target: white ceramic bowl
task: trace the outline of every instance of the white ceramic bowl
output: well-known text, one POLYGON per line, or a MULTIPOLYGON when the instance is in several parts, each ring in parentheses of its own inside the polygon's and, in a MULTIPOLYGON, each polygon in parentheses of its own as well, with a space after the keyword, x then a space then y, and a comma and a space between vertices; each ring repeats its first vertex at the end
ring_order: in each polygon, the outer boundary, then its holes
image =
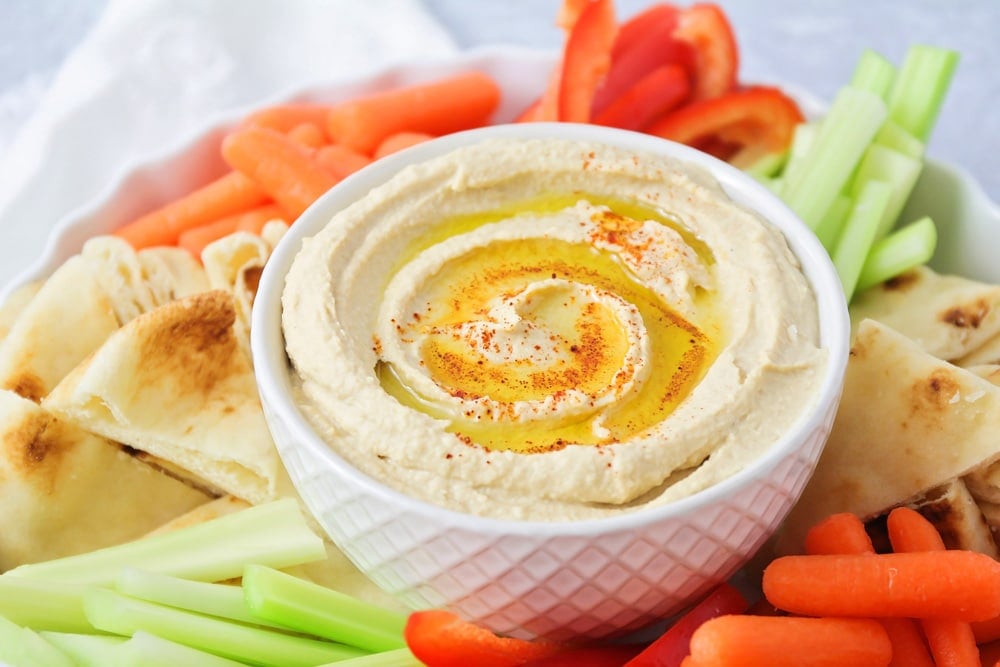
POLYGON ((789 209, 753 179, 726 164, 687 147, 637 133, 575 124, 523 124, 496 126, 447 136, 383 159, 334 187, 297 220, 266 265, 256 299, 251 330, 255 370, 267 420, 284 462, 306 504, 337 545, 379 585, 414 607, 447 607, 498 632, 520 636, 599 637, 632 630, 670 614, 715 583, 724 580, 753 555, 792 507, 813 469, 831 426, 842 384, 848 349, 849 323, 841 285, 827 255, 813 235, 789 209), (281 296, 287 272, 304 239, 318 233, 333 215, 409 164, 420 162, 465 145, 496 137, 555 138, 592 141, 679 158, 709 170, 734 200, 761 213, 785 234, 818 298, 821 342, 830 355, 813 405, 767 453, 732 477, 700 493, 673 503, 594 520, 554 522, 510 521, 476 517, 408 497, 359 472, 335 453, 315 434, 294 403, 281 328, 281 296))

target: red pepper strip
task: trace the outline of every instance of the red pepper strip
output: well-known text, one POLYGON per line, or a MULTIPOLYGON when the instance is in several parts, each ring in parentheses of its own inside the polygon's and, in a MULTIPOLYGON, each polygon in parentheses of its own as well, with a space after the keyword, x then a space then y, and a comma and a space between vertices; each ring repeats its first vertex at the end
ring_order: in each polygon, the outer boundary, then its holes
MULTIPOLYGON (((636 35, 630 47, 616 55, 613 50, 610 68, 605 78, 594 95, 593 110, 594 115, 599 113, 647 74, 659 67, 669 64, 679 64, 693 79, 695 64, 695 53, 690 44, 675 38, 673 34, 677 24, 676 11, 674 18, 664 18, 658 23, 650 23, 645 33, 636 35)), ((616 39, 616 45, 621 42, 625 27, 623 25, 616 39)))
POLYGON ((521 667, 620 667, 633 658, 644 649, 644 645, 630 644, 575 648, 549 657, 531 661, 521 667))
POLYGON ((617 30, 613 0, 592 0, 584 9, 565 42, 559 86, 559 121, 588 123, 590 116, 595 91, 610 67, 610 54, 617 30))
POLYGON ((632 130, 640 130, 657 118, 677 107, 689 97, 690 89, 688 76, 684 68, 675 64, 668 64, 651 71, 601 112, 595 115, 593 123, 632 130))
POLYGON ((680 12, 678 7, 665 3, 658 3, 635 15, 621 24, 612 51, 612 60, 617 60, 635 45, 645 41, 650 32, 659 34, 661 29, 665 29, 668 34, 672 34, 677 25, 680 12))
POLYGON ((406 644, 415 657, 429 667, 514 667, 567 650, 567 646, 553 642, 524 640, 497 636, 491 631, 461 619, 453 613, 443 610, 426 610, 410 613, 404 631, 406 644))
POLYGON ((733 89, 736 85, 739 60, 738 50, 734 32, 724 12, 715 4, 705 3, 692 5, 681 12, 674 37, 690 44, 695 49, 695 75, 693 99, 698 100, 708 99, 722 95, 733 89))
POLYGON ((539 98, 526 108, 512 121, 518 123, 523 122, 530 122, 540 120, 542 109, 542 98, 539 98))
POLYGON ((663 634, 632 660, 626 663, 624 667, 680 667, 683 659, 688 655, 691 636, 698 627, 707 620, 723 615, 744 613, 748 607, 748 601, 731 584, 723 583, 714 589, 701 601, 679 619, 663 634))
POLYGON ((795 127, 805 119, 796 103, 777 88, 758 86, 730 92, 720 97, 688 104, 665 115, 645 129, 648 133, 689 145, 703 147, 719 143, 738 147, 738 151, 729 160, 742 167, 764 154, 783 150, 790 144, 795 127))
POLYGON ((591 0, 563 0, 556 17, 556 25, 567 32, 571 31, 586 6, 591 0))

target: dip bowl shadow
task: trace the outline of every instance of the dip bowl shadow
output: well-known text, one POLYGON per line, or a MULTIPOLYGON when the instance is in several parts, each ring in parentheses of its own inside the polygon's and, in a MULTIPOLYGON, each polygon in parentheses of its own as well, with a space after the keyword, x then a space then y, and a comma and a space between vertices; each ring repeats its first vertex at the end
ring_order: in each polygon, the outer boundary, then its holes
POLYGON ((817 462, 832 425, 842 387, 849 347, 849 320, 843 292, 830 259, 810 230, 766 188, 733 167, 688 147, 638 133, 586 125, 531 123, 496 126, 445 136, 382 159, 332 188, 296 221, 265 266, 254 307, 251 345, 256 376, 266 418, 282 459, 306 506, 340 549, 374 582, 413 608, 444 607, 502 634, 525 638, 544 637, 558 640, 609 637, 634 631, 679 611, 744 565, 772 535, 800 495, 817 462), (490 519, 443 508, 403 494, 361 473, 330 449, 314 431, 295 404, 281 326, 281 297, 285 276, 304 239, 317 233, 332 216, 404 167, 489 138, 554 138, 604 143, 679 158, 709 170, 735 202, 758 212, 782 231, 817 297, 822 345, 829 355, 813 404, 767 452, 734 475, 698 493, 670 503, 594 520, 545 522, 490 519))

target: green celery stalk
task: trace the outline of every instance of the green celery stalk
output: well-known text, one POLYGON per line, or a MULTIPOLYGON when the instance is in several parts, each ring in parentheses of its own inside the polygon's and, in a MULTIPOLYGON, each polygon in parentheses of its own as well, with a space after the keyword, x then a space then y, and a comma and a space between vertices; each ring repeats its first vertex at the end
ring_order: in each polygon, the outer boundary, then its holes
POLYGON ((423 667, 423 663, 414 656, 407 647, 391 650, 320 666, 318 667, 423 667))
POLYGON ((933 221, 927 216, 896 230, 873 245, 858 279, 857 291, 861 291, 898 275, 916 266, 926 263, 932 256, 936 245, 937 235, 933 221))
POLYGON ((892 120, 887 120, 877 134, 875 138, 875 143, 897 151, 913 158, 923 158, 926 145, 892 120))
POLYGON ((810 148, 795 171, 785 175, 785 184, 781 195, 787 205, 800 216, 809 227, 815 230, 840 192, 844 189, 865 151, 886 118, 887 111, 884 101, 873 92, 846 87, 839 91, 810 148))
POLYGON ((196 649, 180 643, 169 641, 155 635, 139 630, 119 648, 114 667, 245 667, 246 663, 235 661, 196 649))
POLYGON ((822 121, 814 121, 799 124, 795 128, 789 148, 787 158, 780 176, 786 178, 800 170, 804 159, 813 145, 818 134, 822 121))
POLYGON ((872 50, 867 49, 862 52, 849 85, 854 88, 871 91, 886 101, 896 76, 896 69, 892 63, 883 56, 872 50))
POLYGON ((924 45, 915 45, 909 48, 888 98, 889 117, 921 142, 927 142, 959 60, 957 51, 924 45))
POLYGON ((59 649, 74 661, 78 667, 107 667, 111 665, 118 667, 117 650, 126 640, 122 637, 107 635, 64 633, 44 631, 40 633, 44 639, 59 649))
POLYGON ((230 659, 268 667, 311 667, 315 665, 363 655, 364 651, 356 648, 319 640, 273 631, 135 599, 108 589, 94 588, 84 595, 84 607, 88 618, 96 628, 115 634, 130 636, 141 630, 160 637, 230 659))
POLYGON ((264 566, 248 565, 243 574, 243 587, 248 607, 255 616, 310 634, 355 646, 373 652, 385 651, 405 646, 403 632, 406 621, 404 616, 356 599, 328 588, 264 566))
POLYGON ((841 232, 852 206, 852 199, 845 194, 838 194, 814 230, 817 237, 831 256, 841 232))
POLYGON ((832 255, 833 262, 841 281, 847 301, 850 302, 866 259, 875 240, 880 221, 891 200, 892 188, 886 183, 872 180, 865 183, 854 203, 832 255))
POLYGON ((874 143, 868 148, 858 168, 851 194, 857 197, 867 182, 871 180, 883 181, 891 186, 890 200, 884 211, 877 230, 876 239, 883 237, 891 231, 899 217, 919 177, 924 161, 874 143))
POLYGON ((124 568, 116 580, 115 587, 121 594, 151 602, 245 623, 274 627, 283 630, 288 628, 255 616, 250 613, 244 598, 244 591, 240 586, 188 580, 161 574, 148 572, 132 568, 124 568))
POLYGON ((769 153, 759 158, 752 164, 742 170, 759 180, 775 177, 780 173, 788 158, 789 151, 769 153))
POLYGON ((69 582, 27 579, 11 576, 10 573, 0 576, 0 615, 19 625, 37 630, 45 630, 74 633, 86 633, 93 632, 93 628, 87 620, 83 610, 83 592, 89 587, 69 582))
POLYGON ((9 667, 75 667, 74 662, 71 658, 31 629, 22 627, 0 615, 0 664, 5 664, 9 667))
POLYGON ((202 523, 96 551, 40 563, 23 565, 7 572, 4 577, 28 577, 111 585, 122 568, 130 566, 200 581, 219 581, 240 576, 247 563, 260 563, 279 568, 320 560, 326 557, 323 540, 315 534, 305 521, 296 500, 287 498, 252 507, 202 523))

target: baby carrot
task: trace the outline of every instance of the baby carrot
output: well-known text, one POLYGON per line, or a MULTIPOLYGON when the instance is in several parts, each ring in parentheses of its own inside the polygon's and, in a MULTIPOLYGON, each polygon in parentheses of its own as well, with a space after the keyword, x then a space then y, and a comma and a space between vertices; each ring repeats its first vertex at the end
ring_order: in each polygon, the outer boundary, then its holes
POLYGON ((294 220, 320 196, 336 183, 336 179, 331 176, 312 159, 308 150, 300 146, 278 131, 262 127, 247 127, 231 132, 222 142, 222 153, 224 160, 232 167, 257 182, 264 191, 294 220))
POLYGON ((854 667, 887 667, 890 663, 892 647, 881 624, 869 619, 825 618, 812 618, 775 616, 727 615, 708 620, 695 631, 691 639, 691 662, 699 667, 841 667, 848 664, 854 667))
MULTIPOLYGON (((875 550, 863 523, 857 515, 847 512, 834 514, 816 524, 806 533, 805 544, 806 552, 810 554, 874 554, 875 550)), ((889 667, 935 667, 918 624, 913 618, 884 618, 880 619, 892 646, 892 658, 889 667)))
POLYGON ((300 103, 290 103, 270 106, 263 108, 252 113, 245 119, 243 125, 250 125, 269 128, 286 133, 302 123, 311 123, 321 128, 325 126, 325 119, 331 105, 300 103))
POLYGON ((299 145, 311 148, 319 148, 327 143, 326 135, 321 126, 311 122, 303 122, 293 127, 287 132, 287 136, 293 141, 299 145))
POLYGON ((982 644, 1000 640, 1000 616, 983 621, 970 623, 977 643, 982 644))
POLYGON ((262 205, 268 201, 268 196, 257 183, 239 172, 231 172, 198 189, 138 218, 115 231, 116 235, 126 240, 136 249, 160 245, 174 245, 183 231, 262 205))
POLYGON ((376 148, 373 154, 373 158, 377 159, 398 151, 424 142, 433 138, 433 135, 421 132, 416 132, 404 131, 386 137, 376 148))
POLYGON ((948 618, 970 621, 987 619, 1000 614, 1000 563, 985 555, 966 551, 947 551, 939 553, 914 553, 786 556, 775 559, 764 569, 762 585, 767 599, 778 608, 794 613, 812 616, 948 618))
POLYGON ((343 145, 337 144, 329 144, 318 149, 314 155, 315 161, 333 177, 338 181, 373 162, 371 158, 343 145))
POLYGON ((381 141, 393 134, 403 131, 423 132, 434 135, 440 135, 485 125, 499 103, 500 91, 494 80, 482 72, 468 72, 435 81, 390 90, 343 102, 332 107, 326 118, 326 130, 333 141, 370 155, 381 141))
POLYGON ((285 215, 278 206, 272 204, 263 206, 241 213, 226 217, 186 231, 180 235, 177 245, 189 251, 194 257, 199 258, 205 246, 214 241, 224 237, 237 231, 247 231, 255 234, 259 234, 267 222, 277 219, 284 219, 285 215))
MULTIPOLYGON (((922 624, 923 630, 937 667, 981 667, 978 647, 970 624, 966 621, 943 618, 941 619, 923 619, 922 624)), ((945 552, 945 546, 941 535, 933 525, 918 512, 910 508, 900 507, 890 511, 887 521, 887 527, 893 550, 899 552, 945 552)))
POLYGON ((985 667, 994 667, 1000 663, 1000 641, 995 641, 983 644, 979 647, 980 659, 981 664, 985 667))

